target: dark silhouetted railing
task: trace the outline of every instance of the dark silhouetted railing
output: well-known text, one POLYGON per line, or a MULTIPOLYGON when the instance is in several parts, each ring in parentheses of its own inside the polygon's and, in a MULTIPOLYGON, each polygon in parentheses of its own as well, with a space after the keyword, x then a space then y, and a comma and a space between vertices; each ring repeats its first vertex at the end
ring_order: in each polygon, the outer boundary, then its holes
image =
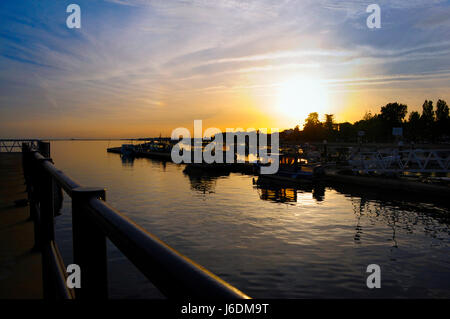
POLYGON ((213 299, 226 298, 249 298, 248 296, 167 245, 159 239, 142 228, 105 202, 105 189, 99 188, 83 187, 55 167, 50 157, 50 143, 39 142, 36 149, 29 143, 23 143, 23 163, 29 198, 31 216, 35 223, 35 233, 36 247, 42 251, 43 263, 44 298, 54 298, 65 299, 80 298, 85 299, 108 298, 106 237, 168 298, 178 298, 193 297, 213 299), (55 196, 57 188, 62 188, 72 199, 72 226, 74 263, 81 267, 81 287, 74 290, 66 287, 67 272, 55 242, 54 228, 55 196))

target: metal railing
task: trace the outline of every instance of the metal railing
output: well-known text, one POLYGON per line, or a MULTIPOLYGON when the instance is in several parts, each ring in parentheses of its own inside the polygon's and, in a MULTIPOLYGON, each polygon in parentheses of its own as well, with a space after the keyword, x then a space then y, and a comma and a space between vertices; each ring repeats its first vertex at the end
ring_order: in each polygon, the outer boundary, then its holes
POLYGON ((349 157, 349 164, 353 166, 353 171, 375 172, 401 172, 424 173, 450 173, 450 149, 439 149, 435 150, 431 149, 420 149, 400 150, 394 149, 392 150, 369 152, 356 152, 349 157))
POLYGON ((55 167, 49 156, 49 143, 40 142, 39 151, 33 150, 30 144, 23 143, 23 162, 29 198, 31 216, 35 223, 35 238, 36 244, 43 254, 43 269, 44 297, 52 299, 56 298, 67 299, 77 298, 88 299, 108 298, 107 265, 106 237, 168 298, 184 298, 189 297, 215 299, 245 299, 250 298, 237 289, 175 250, 139 226, 105 202, 105 190, 101 188, 83 187, 55 167), (71 289, 66 287, 67 272, 55 241, 54 221, 55 209, 55 190, 59 186, 72 198, 72 227, 74 263, 81 267, 81 288, 71 289), (45 157, 40 152, 44 153, 45 157))

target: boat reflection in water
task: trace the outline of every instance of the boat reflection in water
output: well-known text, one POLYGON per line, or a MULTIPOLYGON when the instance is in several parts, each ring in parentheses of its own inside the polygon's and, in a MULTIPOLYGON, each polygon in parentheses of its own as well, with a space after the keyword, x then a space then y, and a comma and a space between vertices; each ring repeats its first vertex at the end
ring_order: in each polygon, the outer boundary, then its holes
POLYGON ((318 202, 324 201, 325 192, 325 188, 322 184, 318 183, 298 184, 277 182, 270 180, 270 181, 260 176, 257 180, 253 179, 254 186, 258 191, 259 195, 262 200, 266 200, 275 202, 288 203, 298 203, 297 195, 299 192, 304 193, 312 193, 313 198, 318 202))
POLYGON ((220 178, 227 177, 231 174, 229 170, 204 170, 198 167, 191 165, 187 165, 183 171, 183 174, 189 178, 191 189, 196 191, 202 194, 214 193, 217 180, 220 178))
POLYGON ((135 157, 133 155, 123 154, 121 156, 122 166, 127 167, 132 167, 134 164, 135 157))

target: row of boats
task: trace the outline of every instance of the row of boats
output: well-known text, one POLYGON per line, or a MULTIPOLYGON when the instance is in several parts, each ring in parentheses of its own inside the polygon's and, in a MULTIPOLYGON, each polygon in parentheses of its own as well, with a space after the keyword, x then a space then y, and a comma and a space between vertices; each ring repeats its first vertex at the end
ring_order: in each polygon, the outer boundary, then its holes
MULTIPOLYGON (((184 172, 193 176, 198 175, 206 175, 210 176, 234 173, 252 174, 258 176, 258 181, 272 185, 317 185, 323 182, 340 185, 341 184, 356 185, 357 187, 370 188, 380 191, 414 194, 414 196, 428 197, 435 196, 440 197, 444 194, 450 194, 450 185, 448 176, 429 176, 425 179, 414 175, 390 175, 374 173, 360 173, 355 171, 350 159, 335 162, 323 161, 323 156, 319 156, 315 159, 305 152, 280 149, 279 162, 279 170, 273 174, 261 174, 261 168, 269 163, 264 163, 258 160, 255 162, 247 160, 235 163, 189 163, 185 165, 184 172)), ((121 147, 108 149, 108 152, 120 153, 123 159, 127 157, 147 157, 165 161, 171 161, 171 154, 172 146, 170 142, 157 143, 151 142, 137 145, 125 144, 121 147)))
MULTIPOLYGON (((297 183, 312 182, 319 179, 324 176, 324 170, 322 165, 318 163, 309 163, 299 156, 293 155, 282 155, 279 156, 279 168, 276 174, 260 174, 261 167, 268 164, 258 160, 255 162, 247 161, 239 163, 192 163, 186 164, 186 171, 194 170, 213 171, 221 172, 225 171, 247 173, 252 173, 261 176, 261 178, 266 179, 297 183)), ((173 146, 169 143, 158 143, 151 142, 137 145, 129 144, 123 144, 120 149, 121 156, 126 157, 140 156, 151 157, 156 157, 160 158, 164 156, 170 159, 170 153, 173 146)))

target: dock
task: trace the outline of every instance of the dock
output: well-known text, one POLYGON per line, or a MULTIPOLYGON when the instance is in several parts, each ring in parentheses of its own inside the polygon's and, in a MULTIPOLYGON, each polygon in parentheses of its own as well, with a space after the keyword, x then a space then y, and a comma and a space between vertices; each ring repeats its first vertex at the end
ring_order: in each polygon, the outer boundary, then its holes
MULTIPOLYGON (((151 158, 155 159, 171 161, 171 154, 167 152, 147 151, 136 151, 134 154, 135 157, 151 158)), ((108 147, 107 152, 111 153, 122 154, 121 147, 112 147, 114 148, 109 148, 108 147)))
POLYGON ((39 299, 43 298, 42 282, 42 255, 38 250, 34 250, 34 229, 33 222, 30 218, 29 208, 27 204, 27 195, 26 188, 22 166, 22 153, 0 153, 0 266, 0 299, 39 299))

